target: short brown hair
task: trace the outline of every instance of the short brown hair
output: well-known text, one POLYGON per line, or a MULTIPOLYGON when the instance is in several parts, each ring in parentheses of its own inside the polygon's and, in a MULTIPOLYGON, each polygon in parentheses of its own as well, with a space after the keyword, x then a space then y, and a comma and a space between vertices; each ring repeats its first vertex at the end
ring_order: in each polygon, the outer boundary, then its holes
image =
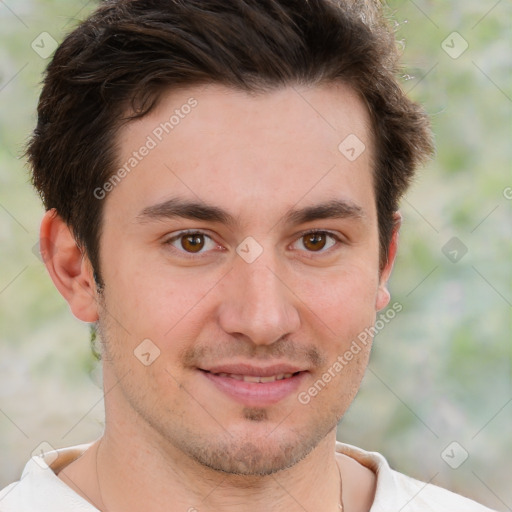
POLYGON ((116 134, 122 124, 145 115, 154 107, 162 93, 172 88, 214 83, 249 92, 264 92, 291 85, 312 85, 341 81, 352 87, 367 105, 371 117, 375 151, 374 184, 377 204, 381 266, 387 259, 387 250, 393 227, 393 216, 416 168, 433 150, 428 118, 419 106, 407 98, 396 80, 398 69, 398 52, 393 32, 376 1, 310 0, 112 0, 103 3, 93 14, 64 39, 48 66, 38 108, 38 123, 27 148, 34 184, 40 193, 46 209, 54 208, 72 230, 78 244, 89 255, 98 283, 102 283, 98 256, 103 203, 92 193, 112 176, 116 168, 116 134))

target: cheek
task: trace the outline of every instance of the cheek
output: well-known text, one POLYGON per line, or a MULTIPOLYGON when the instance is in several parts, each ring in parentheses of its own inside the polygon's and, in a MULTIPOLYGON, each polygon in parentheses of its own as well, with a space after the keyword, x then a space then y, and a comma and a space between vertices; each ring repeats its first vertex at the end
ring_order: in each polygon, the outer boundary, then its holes
POLYGON ((298 295, 304 303, 317 317, 317 322, 323 322, 328 329, 339 338, 345 340, 349 337, 356 335, 365 328, 373 324, 375 317, 375 301, 378 288, 378 277, 374 271, 370 272, 360 266, 353 265, 333 270, 321 277, 315 276, 314 279, 300 278, 295 285, 297 290, 301 290, 298 295))
POLYGON ((119 335, 124 339, 118 341, 124 343, 128 332, 135 348, 142 340, 148 338, 154 342, 163 353, 175 353, 195 340, 208 321, 209 312, 206 308, 218 282, 222 276, 217 272, 203 272, 198 268, 178 271, 170 267, 161 267, 154 269, 150 266, 131 261, 124 261, 115 266, 110 274, 105 276, 108 289, 106 295, 108 311, 124 329, 117 329, 119 335))

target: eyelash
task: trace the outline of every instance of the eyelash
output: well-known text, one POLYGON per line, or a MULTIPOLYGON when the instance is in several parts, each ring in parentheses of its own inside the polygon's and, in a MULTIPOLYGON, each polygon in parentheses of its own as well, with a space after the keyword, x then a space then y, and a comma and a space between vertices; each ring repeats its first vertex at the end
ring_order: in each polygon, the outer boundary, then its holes
MULTIPOLYGON (((182 249, 178 249, 172 246, 172 243, 185 236, 192 235, 201 235, 216 243, 210 235, 200 230, 186 230, 180 232, 165 240, 164 245, 172 247, 172 249, 176 251, 182 256, 192 259, 198 259, 207 256, 209 252, 191 253, 182 249)), ((317 234, 324 234, 333 239, 336 242, 326 250, 314 251, 303 251, 312 255, 307 257, 315 257, 315 253, 322 255, 330 253, 332 249, 344 243, 342 239, 334 233, 324 230, 315 229, 311 230, 302 231, 294 242, 298 241, 308 235, 317 234)))

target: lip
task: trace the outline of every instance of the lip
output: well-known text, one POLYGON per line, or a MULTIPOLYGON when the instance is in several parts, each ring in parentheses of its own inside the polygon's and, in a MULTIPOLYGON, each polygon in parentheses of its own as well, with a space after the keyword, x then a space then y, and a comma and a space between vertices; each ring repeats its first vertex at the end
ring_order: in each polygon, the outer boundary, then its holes
POLYGON ((239 363, 237 364, 228 364, 218 365, 207 368, 200 368, 198 369, 214 373, 223 373, 239 375, 256 376, 266 377, 274 375, 304 371, 305 369, 285 363, 271 365, 266 367, 256 366, 245 363, 239 363))
POLYGON ((293 394, 297 395, 297 390, 308 372, 295 369, 288 365, 275 365, 271 367, 263 368, 258 368, 247 365, 225 365, 216 367, 210 371, 208 370, 199 369, 200 373, 220 391, 232 399, 245 406, 250 407, 264 407, 276 404, 293 394), (281 373, 295 373, 292 377, 274 381, 258 383, 241 381, 227 376, 216 375, 213 371, 220 373, 226 373, 238 375, 266 376, 277 375, 281 373))

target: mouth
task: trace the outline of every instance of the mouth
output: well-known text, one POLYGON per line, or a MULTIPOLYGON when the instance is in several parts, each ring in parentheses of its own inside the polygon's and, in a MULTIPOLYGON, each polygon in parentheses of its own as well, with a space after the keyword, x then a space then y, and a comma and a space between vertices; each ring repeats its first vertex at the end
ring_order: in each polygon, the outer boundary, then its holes
POLYGON ((248 407, 263 407, 273 405, 283 401, 291 395, 295 394, 308 371, 278 372, 271 373, 271 370, 248 370, 243 373, 237 371, 236 373, 199 369, 201 374, 219 391, 226 397, 248 407))
POLYGON ((273 382, 281 380, 288 379, 300 373, 300 371, 292 373, 282 373, 275 375, 266 376, 250 375, 236 374, 222 373, 224 372, 216 373, 210 372, 206 371, 220 377, 225 377, 233 379, 240 381, 256 383, 264 383, 273 382))

